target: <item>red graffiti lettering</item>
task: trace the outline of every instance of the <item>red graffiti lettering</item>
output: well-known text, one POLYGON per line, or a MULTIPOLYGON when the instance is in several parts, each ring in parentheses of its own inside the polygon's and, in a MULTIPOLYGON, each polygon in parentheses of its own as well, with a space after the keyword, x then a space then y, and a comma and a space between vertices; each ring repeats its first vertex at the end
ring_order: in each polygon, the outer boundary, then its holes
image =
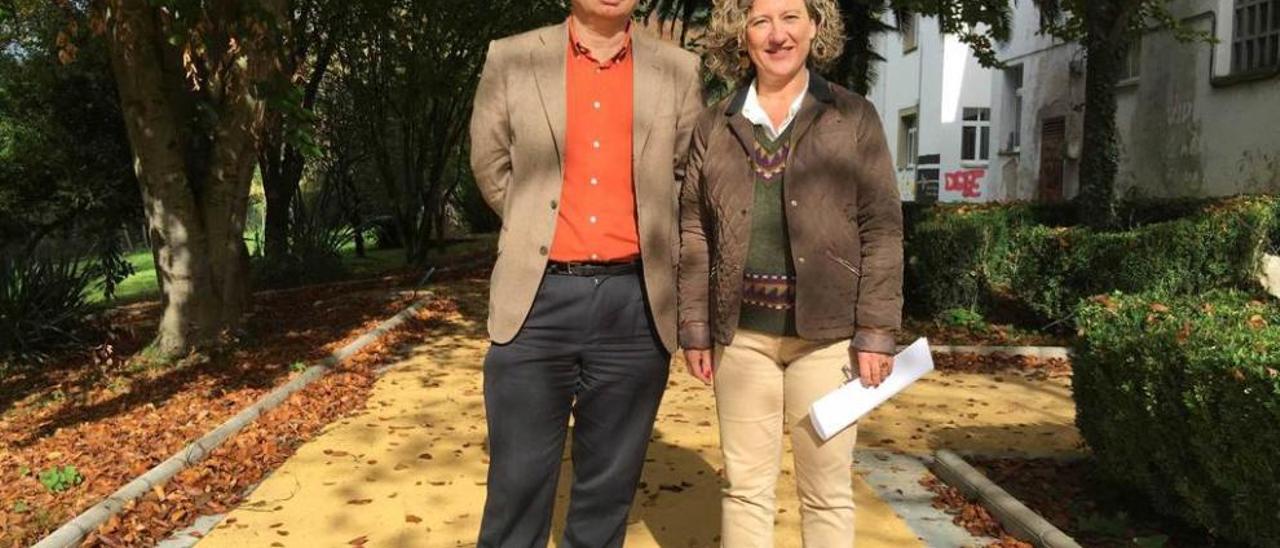
POLYGON ((961 195, 966 198, 976 198, 981 196, 981 182, 985 175, 985 169, 972 169, 949 172, 945 174, 945 190, 955 192, 961 192, 961 195))

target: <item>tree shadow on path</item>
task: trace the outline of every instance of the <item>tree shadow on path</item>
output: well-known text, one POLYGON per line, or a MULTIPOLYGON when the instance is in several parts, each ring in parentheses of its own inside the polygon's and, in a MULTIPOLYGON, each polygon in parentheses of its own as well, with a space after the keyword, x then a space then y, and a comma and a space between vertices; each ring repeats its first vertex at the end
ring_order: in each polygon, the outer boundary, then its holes
MULTIPOLYGON (((628 520, 630 530, 626 544, 630 546, 645 546, 635 528, 635 524, 642 524, 660 548, 704 547, 720 545, 720 497, 721 481, 718 472, 698 450, 673 444, 660 438, 662 432, 655 432, 655 438, 650 444, 646 459, 645 469, 628 520)), ((553 543, 558 546, 563 535, 568 503, 568 489, 572 472, 566 461, 559 487, 552 535, 553 543)))

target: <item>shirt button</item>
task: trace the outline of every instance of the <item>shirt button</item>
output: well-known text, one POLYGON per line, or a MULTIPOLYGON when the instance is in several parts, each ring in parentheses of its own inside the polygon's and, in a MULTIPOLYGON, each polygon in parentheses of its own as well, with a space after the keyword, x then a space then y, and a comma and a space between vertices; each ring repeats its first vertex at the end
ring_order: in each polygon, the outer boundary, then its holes
POLYGON ((799 257, 795 260, 797 260, 797 262, 802 264, 805 263, 805 258, 803 257, 799 257))
POLYGON ((596 216, 590 216, 589 218, 589 222, 593 224, 597 223, 597 219, 598 220, 596 216))
POLYGON ((790 204, 792 207, 796 207, 798 206, 798 202, 796 200, 792 200, 791 199, 790 204))
POLYGON ((594 109, 598 110, 601 108, 601 104, 600 101, 594 101, 593 104, 594 109))
POLYGON ((596 254, 592 254, 591 257, 592 260, 598 260, 599 258, 600 257, 596 254))
POLYGON ((597 178, 593 177, 589 181, 591 185, 595 186, 599 184, 599 182, 597 178))
POLYGON ((592 143, 593 148, 598 149, 601 147, 600 141, 597 140, 592 143))

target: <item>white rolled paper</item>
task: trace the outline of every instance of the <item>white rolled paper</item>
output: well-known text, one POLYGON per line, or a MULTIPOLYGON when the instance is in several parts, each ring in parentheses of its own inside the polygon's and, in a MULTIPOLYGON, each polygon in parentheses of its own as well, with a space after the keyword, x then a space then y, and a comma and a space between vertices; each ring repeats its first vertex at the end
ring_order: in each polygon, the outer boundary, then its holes
MULTIPOLYGON (((920 338, 895 356, 893 372, 876 388, 864 387, 858 379, 850 382, 821 398, 811 406, 810 415, 813 427, 823 440, 827 440, 860 419, 869 412, 901 391, 934 369, 932 357, 926 338, 920 338)), ((852 368, 857 371, 855 363, 852 368)))

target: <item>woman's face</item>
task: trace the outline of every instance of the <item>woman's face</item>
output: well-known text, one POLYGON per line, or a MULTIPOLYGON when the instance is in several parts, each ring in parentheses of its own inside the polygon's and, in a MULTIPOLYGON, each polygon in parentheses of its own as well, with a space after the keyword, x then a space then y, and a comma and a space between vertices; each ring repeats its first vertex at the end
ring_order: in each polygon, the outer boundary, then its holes
POLYGON ((757 76, 769 79, 786 81, 795 76, 805 65, 812 42, 817 34, 817 25, 810 16, 804 0, 753 0, 747 19, 746 42, 748 54, 756 70, 757 76))

